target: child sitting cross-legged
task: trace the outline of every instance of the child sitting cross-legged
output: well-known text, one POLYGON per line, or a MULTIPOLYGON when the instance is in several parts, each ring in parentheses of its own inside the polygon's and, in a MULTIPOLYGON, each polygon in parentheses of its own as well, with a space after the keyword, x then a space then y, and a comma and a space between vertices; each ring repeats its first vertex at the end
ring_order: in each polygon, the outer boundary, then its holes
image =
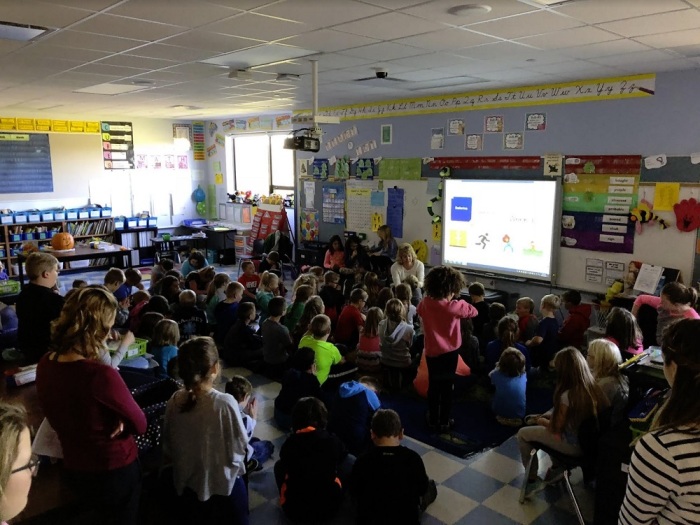
POLYGON ((371 438, 375 447, 357 459, 353 467, 350 480, 350 492, 357 510, 357 522, 366 525, 383 525, 392 523, 404 525, 416 525, 420 523, 421 512, 436 498, 437 493, 434 481, 429 480, 421 456, 416 452, 399 444, 404 436, 400 418, 395 411, 388 409, 378 409, 371 420, 371 438))
POLYGON ((335 330, 334 336, 336 343, 346 345, 350 350, 354 350, 359 340, 360 329, 364 326, 365 320, 365 316, 362 312, 368 298, 367 292, 359 288, 355 288, 351 292, 348 306, 344 307, 339 317, 335 330))
POLYGON ((295 289, 292 301, 288 307, 284 316, 284 325, 291 331, 292 331, 303 314, 304 306, 307 301, 315 292, 315 286, 307 285, 302 285, 295 289))
POLYGON ((287 367, 287 359, 292 345, 292 341, 288 328, 280 323, 281 318, 285 311, 286 303, 284 297, 273 297, 268 304, 268 309, 269 317, 262 323, 260 331, 263 342, 262 350, 265 367, 265 375, 275 381, 279 381, 287 367))
POLYGON ((385 384, 392 389, 400 389, 411 381, 415 375, 411 353, 414 331, 413 327, 406 322, 404 304, 398 299, 390 299, 387 304, 385 310, 385 318, 379 324, 378 332, 380 337, 381 365, 384 370, 385 384))
POLYGON ((321 386, 316 376, 315 353, 311 348, 301 346, 290 358, 290 367, 284 374, 280 391, 274 403, 274 418, 279 428, 288 432, 292 426, 291 414, 294 406, 298 400, 304 397, 321 397, 321 386))
POLYGON ((197 336, 205 336, 208 332, 206 315, 204 311, 196 305, 197 297, 194 291, 190 290, 183 290, 179 296, 179 304, 173 315, 173 319, 178 325, 180 332, 180 343, 197 336))
POLYGON ((319 294, 324 303, 325 313, 331 320, 334 327, 340 314, 345 304, 345 297, 340 288, 340 275, 332 271, 327 271, 324 275, 324 284, 319 294))
POLYGON ((316 373, 319 383, 323 386, 332 375, 329 389, 332 389, 341 383, 344 377, 353 373, 357 370, 354 364, 347 363, 336 345, 328 342, 331 326, 329 318, 323 314, 319 314, 312 319, 309 325, 309 331, 301 340, 299 344, 299 348, 306 347, 313 349, 315 353, 316 373))
POLYGON ((149 345, 149 351, 160 367, 158 371, 160 376, 167 376, 168 365, 171 360, 177 358, 178 353, 178 349, 177 345, 180 338, 180 334, 178 324, 174 321, 166 319, 161 319, 155 326, 152 339, 149 345))
POLYGON ((518 341, 524 343, 534 337, 538 326, 538 318, 534 315, 535 303, 530 297, 522 297, 516 301, 516 306, 515 313, 518 318, 518 341))
POLYGON ((225 294, 225 299, 217 304, 214 310, 214 316, 216 320, 216 325, 214 331, 214 339, 218 346, 223 346, 226 335, 237 319, 238 309, 244 293, 244 288, 242 284, 236 281, 227 283, 225 294))
POLYGON ((279 278, 276 274, 266 271, 261 275, 261 279, 256 296, 256 303, 260 310, 260 324, 269 316, 268 305, 272 298, 278 295, 279 278))
POLYGON ((525 343, 529 350, 532 366, 538 367, 545 370, 549 367, 550 362, 557 350, 557 337, 559 328, 558 323, 555 317, 555 313, 558 309, 560 304, 560 299, 557 295, 549 294, 543 297, 541 301, 540 308, 542 318, 539 322, 534 337, 525 343))
POLYGON ((324 403, 315 397, 301 398, 295 405, 292 414, 292 433, 282 445, 277 463, 274 468, 275 477, 280 493, 280 504, 288 518, 305 522, 316 523, 333 518, 338 511, 342 502, 341 466, 347 455, 346 448, 340 439, 326 430, 328 413, 324 403))
POLYGON ((496 366, 502 353, 506 348, 513 347, 520 351, 525 356, 526 362, 526 370, 530 370, 529 351, 523 344, 517 342, 518 329, 517 322, 510 316, 505 316, 498 322, 497 329, 498 338, 488 343, 485 353, 485 359, 486 371, 491 372, 496 366))
POLYGON ((224 347, 222 356, 230 366, 242 366, 259 368, 263 359, 262 350, 262 338, 258 335, 252 325, 256 317, 255 303, 245 302, 240 304, 237 311, 238 319, 229 330, 224 339, 224 347))
POLYGON ((257 290, 260 283, 260 277, 255 270, 255 265, 253 261, 242 261, 241 268, 243 272, 239 277, 237 281, 244 286, 244 295, 242 300, 245 302, 255 302, 257 290))
POLYGON ((254 432, 257 421, 258 407, 257 400, 254 396, 252 384, 244 377, 235 374, 226 384, 225 392, 233 396, 238 403, 242 419, 248 438, 246 461, 246 474, 257 471, 262 470, 264 463, 271 457, 274 450, 274 445, 269 441, 253 437, 254 432))
POLYGON ((384 320, 384 313, 379 307, 371 307, 367 313, 364 327, 359 339, 356 361, 359 370, 366 372, 375 372, 381 370, 381 355, 379 331, 379 323, 384 320))
POLYGON ((341 384, 332 405, 332 409, 328 429, 340 438, 346 446, 350 454, 357 456, 369 450, 371 446, 370 433, 370 426, 373 414, 380 408, 381 404, 377 394, 379 390, 379 383, 373 376, 363 376, 358 381, 352 380, 341 384))
POLYGON ((525 372, 525 356, 516 348, 508 347, 501 354, 497 366, 488 374, 496 390, 492 403, 492 408, 496 416, 496 420, 501 424, 509 426, 521 426, 525 416, 526 406, 526 394, 527 376, 525 372))

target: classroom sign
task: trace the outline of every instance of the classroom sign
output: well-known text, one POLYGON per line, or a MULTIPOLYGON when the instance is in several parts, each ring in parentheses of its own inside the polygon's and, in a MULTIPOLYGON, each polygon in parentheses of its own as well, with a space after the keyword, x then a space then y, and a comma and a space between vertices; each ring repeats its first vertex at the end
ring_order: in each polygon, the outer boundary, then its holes
POLYGON ((567 157, 565 164, 561 242, 562 247, 614 253, 634 253, 634 226, 629 219, 630 212, 637 206, 639 177, 641 169, 641 156, 625 156, 567 157))
POLYGON ((133 132, 133 127, 131 122, 111 122, 103 121, 100 123, 101 131, 104 169, 133 169, 135 166, 134 155, 133 132))

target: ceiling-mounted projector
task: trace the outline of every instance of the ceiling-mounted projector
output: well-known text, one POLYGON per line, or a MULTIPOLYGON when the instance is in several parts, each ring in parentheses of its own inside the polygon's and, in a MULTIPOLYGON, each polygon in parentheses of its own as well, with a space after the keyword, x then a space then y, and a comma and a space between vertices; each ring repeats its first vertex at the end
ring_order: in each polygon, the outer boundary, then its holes
POLYGON ((311 152, 318 152, 320 149, 320 143, 319 139, 311 137, 305 136, 296 136, 285 139, 283 148, 288 149, 311 152))

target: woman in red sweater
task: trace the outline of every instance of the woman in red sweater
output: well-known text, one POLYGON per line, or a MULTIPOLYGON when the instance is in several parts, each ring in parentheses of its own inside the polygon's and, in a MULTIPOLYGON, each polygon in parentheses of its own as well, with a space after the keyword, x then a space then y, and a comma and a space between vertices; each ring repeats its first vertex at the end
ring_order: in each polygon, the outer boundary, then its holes
POLYGON ((48 421, 58 434, 64 454, 65 481, 81 498, 89 512, 94 512, 94 523, 136 524, 141 486, 141 474, 134 435, 144 433, 146 429, 146 418, 117 371, 99 361, 99 354, 113 325, 118 305, 112 293, 102 286, 82 288, 68 299, 58 319, 52 323, 52 344, 50 350, 39 362, 37 370, 37 390, 40 404, 48 421))

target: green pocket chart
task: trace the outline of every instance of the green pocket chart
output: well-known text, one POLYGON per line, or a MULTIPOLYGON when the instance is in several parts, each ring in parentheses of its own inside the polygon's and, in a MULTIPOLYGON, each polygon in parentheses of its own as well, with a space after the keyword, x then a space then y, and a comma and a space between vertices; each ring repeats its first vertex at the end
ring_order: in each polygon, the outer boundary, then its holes
POLYGON ((379 164, 379 179, 386 180, 420 180, 421 174, 422 158, 416 158, 399 159, 391 158, 383 158, 379 164))
POLYGON ((565 180, 562 207, 564 211, 575 212, 610 213, 626 215, 637 206, 638 198, 638 174, 625 175, 613 174, 579 174, 574 182, 565 180))

